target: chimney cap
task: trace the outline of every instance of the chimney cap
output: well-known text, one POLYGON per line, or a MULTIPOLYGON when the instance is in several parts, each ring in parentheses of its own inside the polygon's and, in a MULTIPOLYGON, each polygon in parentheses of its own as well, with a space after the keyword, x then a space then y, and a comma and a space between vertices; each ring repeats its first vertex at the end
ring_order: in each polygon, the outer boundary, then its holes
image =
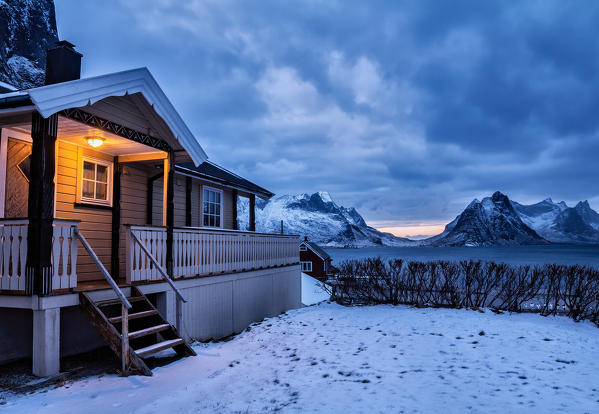
POLYGON ((304 236, 304 241, 308 241, 308 236, 304 236))
POLYGON ((53 47, 52 47, 47 50, 53 50, 61 48, 67 48, 71 49, 71 51, 79 55, 80 56, 84 56, 73 48, 76 46, 72 43, 66 40, 60 40, 55 42, 53 47))

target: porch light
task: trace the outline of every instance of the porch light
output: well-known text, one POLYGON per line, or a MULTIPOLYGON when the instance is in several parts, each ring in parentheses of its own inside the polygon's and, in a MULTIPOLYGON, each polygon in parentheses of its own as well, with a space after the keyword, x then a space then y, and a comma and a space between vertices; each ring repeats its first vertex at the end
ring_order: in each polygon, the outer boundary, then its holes
POLYGON ((99 147, 103 144, 104 140, 103 138, 95 136, 90 136, 86 138, 89 145, 95 148, 99 147))

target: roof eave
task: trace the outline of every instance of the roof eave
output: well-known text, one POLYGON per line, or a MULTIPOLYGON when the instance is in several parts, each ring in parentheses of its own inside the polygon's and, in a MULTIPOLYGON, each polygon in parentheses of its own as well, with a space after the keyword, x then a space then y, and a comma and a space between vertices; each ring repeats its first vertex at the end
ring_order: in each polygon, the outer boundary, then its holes
POLYGON ((251 194, 254 194, 265 200, 272 198, 275 194, 267 190, 261 191, 256 191, 241 185, 237 185, 226 180, 196 171, 179 165, 175 165, 175 172, 179 172, 183 174, 192 176, 201 179, 207 180, 218 184, 222 184, 227 186, 231 188, 238 189, 251 194))
POLYGON ((129 94, 140 93, 167 125, 176 141, 187 151, 194 164, 199 165, 208 158, 206 154, 149 71, 144 67, 90 78, 86 78, 33 88, 26 91, 38 111, 44 118, 65 109, 85 107, 110 96, 125 96, 129 94))

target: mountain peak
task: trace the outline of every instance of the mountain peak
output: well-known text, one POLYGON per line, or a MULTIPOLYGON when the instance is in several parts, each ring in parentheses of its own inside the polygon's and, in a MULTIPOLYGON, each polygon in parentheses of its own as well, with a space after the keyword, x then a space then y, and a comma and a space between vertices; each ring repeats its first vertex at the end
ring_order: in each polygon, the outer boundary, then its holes
MULTIPOLYGON (((274 197, 260 205, 256 204, 256 227, 257 231, 269 233, 279 233, 282 221, 285 233, 306 236, 312 241, 324 246, 344 247, 348 246, 355 247, 378 246, 399 246, 412 245, 412 241, 381 232, 367 225, 363 218, 353 207, 347 208, 336 204, 328 192, 320 191, 312 194, 288 195, 281 195, 274 197)), ((249 227, 247 222, 249 205, 249 201, 239 201, 238 206, 239 229, 245 229, 249 227)))
POLYGON ((316 193, 321 199, 322 201, 326 203, 330 202, 334 202, 333 201, 329 193, 325 191, 320 191, 316 193))
POLYGON ((549 198, 546 198, 542 201, 548 203, 553 204, 553 201, 551 197, 547 197, 549 198))
POLYGON ((495 191, 497 192, 494 192, 491 198, 491 199, 494 203, 501 202, 509 202, 509 198, 504 194, 499 191, 495 191))
POLYGON ((577 208, 581 208, 590 209, 590 204, 589 206, 588 200, 583 200, 585 201, 581 201, 574 207, 577 208))

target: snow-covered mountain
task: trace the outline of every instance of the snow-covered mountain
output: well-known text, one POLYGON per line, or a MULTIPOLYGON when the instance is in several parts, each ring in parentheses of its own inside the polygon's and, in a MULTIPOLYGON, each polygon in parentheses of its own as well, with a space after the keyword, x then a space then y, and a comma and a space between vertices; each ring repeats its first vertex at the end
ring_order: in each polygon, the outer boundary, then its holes
MULTIPOLYGON (((54 2, 50 0, 0 0, 0 81, 21 89, 44 85, 45 67, 46 50, 58 40, 54 2)), ((0 87, 4 89, 0 82, 0 87)))
MULTIPOLYGON (((382 245, 391 246, 402 246, 414 244, 410 240, 394 236, 388 233, 383 233, 367 225, 361 215, 353 208, 347 208, 337 205, 327 192, 318 192, 313 194, 289 195, 277 196, 268 201, 256 200, 256 231, 261 232, 276 233, 280 232, 282 220, 285 233, 296 234, 309 237, 309 239, 323 246, 340 247, 361 247, 382 245)), ((240 229, 248 229, 248 200, 240 198, 238 205, 238 214, 240 229)))
POLYGON ((507 196, 499 192, 495 192, 491 197, 486 197, 480 201, 476 199, 471 202, 462 213, 446 226, 444 232, 422 242, 435 246, 483 246, 506 245, 543 244, 548 243, 532 229, 526 225, 515 210, 507 196))
POLYGON ((512 201, 514 208, 526 224, 548 241, 559 243, 599 243, 599 214, 590 208, 588 201, 579 202, 575 207, 568 207, 565 202, 555 203, 549 198, 538 203, 530 205, 525 205, 512 201))

